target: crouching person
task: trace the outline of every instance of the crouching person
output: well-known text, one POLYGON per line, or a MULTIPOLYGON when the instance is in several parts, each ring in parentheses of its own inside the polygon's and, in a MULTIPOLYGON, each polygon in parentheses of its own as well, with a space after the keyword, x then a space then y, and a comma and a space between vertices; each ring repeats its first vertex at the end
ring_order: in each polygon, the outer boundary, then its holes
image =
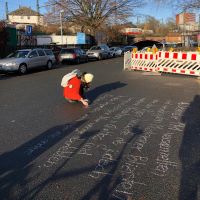
POLYGON ((86 90, 90 87, 90 83, 92 82, 94 75, 86 72, 83 73, 78 73, 69 80, 64 88, 64 95, 65 99, 69 102, 75 102, 79 101, 80 102, 86 107, 88 107, 89 103, 88 99, 86 99, 84 94, 86 90))

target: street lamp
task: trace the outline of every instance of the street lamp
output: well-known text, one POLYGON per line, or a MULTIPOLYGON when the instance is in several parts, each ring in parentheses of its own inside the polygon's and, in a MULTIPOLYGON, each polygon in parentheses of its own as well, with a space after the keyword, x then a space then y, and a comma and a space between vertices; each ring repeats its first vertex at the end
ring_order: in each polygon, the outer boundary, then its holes
POLYGON ((61 43, 63 46, 63 30, 62 17, 62 13, 64 13, 64 10, 60 10, 60 22, 61 36, 61 43))

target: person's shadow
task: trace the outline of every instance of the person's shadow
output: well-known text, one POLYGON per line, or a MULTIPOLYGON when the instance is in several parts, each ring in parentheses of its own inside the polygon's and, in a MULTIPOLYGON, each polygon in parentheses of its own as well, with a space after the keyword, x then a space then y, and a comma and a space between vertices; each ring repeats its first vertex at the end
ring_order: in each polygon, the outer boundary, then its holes
POLYGON ((110 91, 115 90, 122 87, 126 86, 128 84, 122 83, 119 81, 116 82, 114 82, 102 85, 95 88, 89 91, 84 95, 86 95, 86 99, 87 97, 90 101, 92 103, 98 96, 104 94, 102 93, 106 93, 110 91))
POLYGON ((196 95, 193 100, 189 106, 186 110, 182 117, 182 122, 186 124, 185 125, 184 133, 181 146, 179 152, 180 159, 182 163, 182 167, 181 180, 179 194, 179 200, 198 200, 198 187, 200 183, 200 96, 196 95))

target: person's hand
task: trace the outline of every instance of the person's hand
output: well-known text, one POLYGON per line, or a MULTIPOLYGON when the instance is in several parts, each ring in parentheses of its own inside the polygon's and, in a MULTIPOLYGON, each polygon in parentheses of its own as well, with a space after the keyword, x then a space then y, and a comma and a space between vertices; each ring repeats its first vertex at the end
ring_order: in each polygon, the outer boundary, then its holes
POLYGON ((85 107, 87 108, 89 106, 88 101, 87 101, 83 99, 80 100, 84 106, 85 107))

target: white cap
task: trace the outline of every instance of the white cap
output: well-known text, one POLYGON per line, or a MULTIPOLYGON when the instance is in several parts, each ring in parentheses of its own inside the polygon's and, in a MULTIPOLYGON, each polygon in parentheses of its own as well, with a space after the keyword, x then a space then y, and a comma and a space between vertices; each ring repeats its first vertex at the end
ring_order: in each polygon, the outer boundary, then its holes
POLYGON ((84 75, 84 79, 86 83, 88 83, 92 82, 94 75, 89 73, 87 73, 84 75))

